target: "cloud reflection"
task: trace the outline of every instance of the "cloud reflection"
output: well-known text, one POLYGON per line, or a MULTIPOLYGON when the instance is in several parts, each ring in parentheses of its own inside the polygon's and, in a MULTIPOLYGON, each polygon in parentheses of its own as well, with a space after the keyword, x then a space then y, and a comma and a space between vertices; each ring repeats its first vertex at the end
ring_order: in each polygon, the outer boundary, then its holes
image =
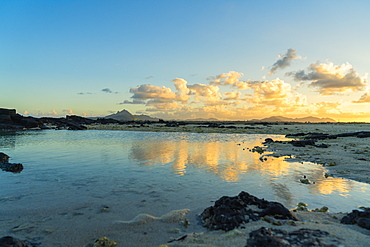
POLYGON ((131 147, 130 158, 135 161, 141 166, 168 165, 172 168, 172 173, 179 176, 185 176, 188 171, 204 171, 215 174, 227 182, 244 182, 243 177, 247 173, 259 175, 264 179, 266 184, 274 190, 276 196, 288 201, 292 201, 292 194, 291 190, 297 187, 307 188, 311 194, 330 194, 338 192, 344 196, 353 190, 354 182, 349 180, 338 178, 325 178, 323 175, 325 171, 321 166, 312 166, 307 163, 289 162, 285 161, 285 157, 276 158, 269 156, 261 160, 261 154, 249 152, 249 150, 255 146, 261 145, 261 140, 256 138, 244 143, 238 143, 234 141, 205 141, 185 138, 180 140, 172 140, 144 141, 134 142, 131 147), (310 180, 316 182, 309 185, 304 185, 298 181, 304 176, 307 176, 310 180))

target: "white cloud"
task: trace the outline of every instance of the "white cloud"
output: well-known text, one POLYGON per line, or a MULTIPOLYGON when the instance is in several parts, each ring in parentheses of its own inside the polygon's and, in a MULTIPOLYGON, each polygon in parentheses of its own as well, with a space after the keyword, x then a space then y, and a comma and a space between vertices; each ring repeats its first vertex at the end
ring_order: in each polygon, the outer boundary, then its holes
POLYGON ((190 90, 187 86, 187 81, 183 79, 179 78, 177 78, 171 81, 174 82, 175 87, 177 91, 176 96, 176 100, 184 102, 187 102, 190 98, 190 90))
POLYGON ((176 97, 175 93, 169 88, 164 87, 159 87, 147 84, 144 84, 130 89, 130 92, 134 94, 131 98, 135 99, 139 99, 143 100, 160 98, 171 99, 175 99, 176 97))
POLYGON ((284 55, 280 55, 279 53, 278 57, 279 59, 273 64, 269 72, 268 71, 268 75, 272 75, 275 74, 278 69, 283 69, 289 66, 290 66, 292 60, 298 59, 302 59, 302 57, 296 55, 296 50, 291 48, 287 50, 287 51, 284 55))
POLYGON ((307 70, 308 71, 301 70, 297 72, 291 72, 286 74, 293 76, 295 80, 300 81, 312 81, 308 86, 318 88, 319 93, 323 95, 331 95, 337 93, 350 92, 361 91, 365 89, 367 85, 367 74, 361 77, 354 69, 351 64, 347 63, 340 65, 335 65, 330 62, 325 63, 312 63, 307 70))
POLYGON ((127 100, 124 100, 124 102, 118 103, 119 105, 128 104, 145 104, 145 101, 141 100, 140 100, 135 99, 131 101, 127 100))
POLYGON ((220 93, 219 92, 219 88, 218 86, 201 84, 196 83, 198 84, 189 85, 188 87, 190 90, 190 94, 194 95, 194 100, 197 102, 206 101, 210 101, 212 102, 220 100, 222 97, 220 93))
POLYGON ((250 101, 257 104, 272 105, 279 107, 291 105, 302 105, 306 104, 306 99, 303 95, 293 91, 291 85, 278 78, 270 81, 257 81, 249 82, 249 87, 254 90, 254 94, 248 97, 250 101))
POLYGON ((223 100, 240 100, 241 98, 242 93, 238 91, 235 91, 231 92, 227 92, 223 94, 223 100))
POLYGON ((63 112, 65 112, 70 115, 74 115, 73 110, 71 109, 64 109, 63 112))
POLYGON ((219 75, 218 76, 209 78, 211 80, 210 84, 215 85, 225 85, 233 87, 239 89, 248 89, 248 85, 246 82, 239 80, 243 75, 244 74, 240 73, 234 71, 230 71, 230 72, 219 75))
POLYGON ((370 103, 370 90, 369 90, 363 94, 360 98, 359 100, 355 101, 352 102, 355 103, 370 103))

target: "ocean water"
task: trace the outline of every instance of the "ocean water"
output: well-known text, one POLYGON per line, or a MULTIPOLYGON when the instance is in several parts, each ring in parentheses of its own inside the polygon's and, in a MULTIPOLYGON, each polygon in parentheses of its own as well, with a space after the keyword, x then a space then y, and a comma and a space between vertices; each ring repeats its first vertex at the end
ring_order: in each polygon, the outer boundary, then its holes
POLYGON ((13 209, 6 213, 15 217, 25 211, 25 207, 61 210, 63 208, 91 205, 126 208, 119 217, 130 219, 139 213, 143 212, 161 215, 171 210, 186 208, 200 212, 223 195, 232 196, 236 195, 242 190, 258 197, 281 202, 288 208, 293 208, 300 202, 307 203, 310 209, 328 206, 331 212, 347 212, 359 206, 369 206, 370 185, 340 178, 324 178, 325 170, 319 165, 307 162, 288 162, 281 158, 265 156, 266 160, 260 159, 261 155, 248 151, 259 144, 266 138, 285 139, 278 135, 264 135, 196 133, 136 132, 89 130, 85 131, 43 130, 45 131, 0 132, 0 151, 10 155, 10 163, 22 163, 25 169, 20 173, 0 172, 0 210, 13 209), (307 185, 298 181, 304 176, 316 183, 307 185))

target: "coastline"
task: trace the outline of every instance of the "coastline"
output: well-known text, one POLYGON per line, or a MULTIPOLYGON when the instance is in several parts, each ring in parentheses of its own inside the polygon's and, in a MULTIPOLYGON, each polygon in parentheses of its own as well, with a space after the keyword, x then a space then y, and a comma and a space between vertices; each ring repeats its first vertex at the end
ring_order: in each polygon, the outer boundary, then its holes
MULTIPOLYGON (((119 219, 115 214, 97 214, 102 221, 100 227, 87 226, 88 222, 86 219, 79 219, 79 230, 92 241, 97 237, 101 238, 105 236, 116 242, 118 246, 220 246, 245 246, 251 232, 262 227, 292 232, 303 228, 324 231, 330 234, 325 239, 335 238, 340 240, 340 245, 334 246, 367 246, 370 239, 370 231, 357 225, 347 225, 339 223, 346 213, 317 212, 311 211, 291 211, 298 220, 295 225, 285 224, 280 225, 273 221, 260 220, 246 224, 242 228, 238 228, 228 232, 220 230, 210 231, 196 224, 195 216, 196 212, 191 211, 183 216, 190 221, 190 226, 186 230, 180 225, 184 218, 168 222, 160 221, 164 217, 150 211, 144 211, 147 220, 142 224, 131 224, 137 220, 139 215, 131 219, 119 219), (175 241, 167 243, 170 239, 175 241)), ((367 142, 368 138, 346 137, 334 139, 317 140, 317 144, 327 144, 327 149, 314 146, 296 147, 287 142, 273 142, 267 143, 261 148, 267 152, 260 155, 273 152, 272 156, 282 156, 295 161, 311 161, 320 165, 324 165, 330 176, 349 178, 369 183, 367 172, 367 161, 362 159, 370 159, 367 142)), ((366 124, 257 124, 250 125, 242 124, 227 124, 224 128, 212 127, 202 124, 193 124, 185 126, 178 126, 172 127, 160 125, 116 125, 86 125, 86 129, 101 129, 123 131, 184 132, 207 133, 248 134, 262 134, 281 135, 301 133, 318 133, 331 134, 350 133, 358 131, 370 131, 370 125, 366 124)), ((51 235, 51 231, 59 228, 61 223, 55 219, 65 216, 61 215, 50 221, 50 225, 45 231, 48 236, 48 241, 60 242, 60 246, 67 246, 63 236, 72 235, 73 228, 62 233, 62 228, 51 235)), ((27 226, 20 224, 27 218, 19 219, 19 228, 26 227, 32 227, 37 230, 40 223, 34 222, 27 226)), ((12 235, 24 240, 23 230, 15 230, 12 235)), ((93 246, 93 242, 89 243, 83 242, 77 246, 93 246)), ((86 208, 84 214, 88 214, 89 208, 86 208)), ((7 233, 4 228, 2 236, 7 233)), ((42 242, 47 244, 46 237, 42 242)), ((218 196, 237 196, 235 195, 223 195, 218 196)), ((16 225, 13 221, 11 225, 16 225)))

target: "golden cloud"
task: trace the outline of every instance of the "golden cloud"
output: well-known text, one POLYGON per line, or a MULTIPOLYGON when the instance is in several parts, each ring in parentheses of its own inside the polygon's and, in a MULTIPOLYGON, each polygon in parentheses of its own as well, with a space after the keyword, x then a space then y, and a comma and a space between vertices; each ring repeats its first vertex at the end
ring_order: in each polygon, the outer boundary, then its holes
POLYGON ((235 88, 242 90, 243 89, 248 89, 249 87, 247 82, 238 80, 244 75, 241 73, 240 73, 233 71, 231 71, 227 73, 224 73, 215 77, 210 77, 209 79, 211 80, 210 84, 214 85, 218 85, 220 86, 224 85, 228 85, 235 88))
POLYGON ((221 94, 217 91, 219 91, 219 87, 218 86, 202 84, 197 83, 197 84, 190 85, 188 86, 191 95, 194 95, 194 98, 195 102, 207 101, 214 102, 219 100, 222 98, 221 94))
POLYGON ((355 101, 352 102, 355 103, 370 103, 370 90, 369 90, 363 94, 360 98, 359 100, 355 101))
MULTIPOLYGON (((321 63, 312 63, 306 70, 285 73, 301 83, 294 86, 280 79, 256 81, 250 79, 242 80, 243 73, 231 71, 207 78, 208 84, 197 83, 189 85, 185 79, 179 78, 172 79, 173 89, 163 86, 162 87, 146 84, 129 89, 132 94, 131 100, 125 100, 122 104, 141 104, 146 105, 146 111, 153 113, 156 117, 185 119, 200 118, 213 118, 233 120, 245 120, 253 118, 260 118, 275 115, 286 115, 303 116, 312 115, 332 117, 344 116, 343 108, 343 102, 332 102, 328 101, 308 104, 306 95, 297 92, 307 81, 309 87, 317 88, 320 95, 332 95, 337 93, 362 91, 367 87, 367 74, 361 77, 349 63, 338 65, 329 62, 321 63)), ((286 53, 280 56, 272 66, 268 74, 273 75, 277 70, 287 68, 293 60, 303 58, 298 56, 295 49, 289 49, 286 53)), ((370 103, 370 90, 353 103, 370 103)), ((370 114, 360 113, 364 117, 370 114)), ((354 111, 350 114, 356 115, 354 111)))
POLYGON ((301 70, 297 72, 291 72, 286 74, 293 76, 295 80, 300 81, 312 81, 308 86, 318 88, 319 93, 323 95, 331 95, 336 93, 351 92, 361 91, 365 89, 367 85, 367 74, 361 77, 354 69, 351 64, 347 63, 340 65, 335 65, 330 62, 325 63, 313 63, 308 67, 307 71, 301 70))
POLYGON ((175 99, 176 95, 170 88, 153 86, 153 85, 144 84, 130 89, 130 92, 133 93, 132 99, 139 99, 143 100, 160 98, 169 99, 175 99))
POLYGON ((249 87, 254 90, 254 94, 249 97, 250 101, 257 104, 270 105, 274 105, 280 107, 290 105, 302 105, 306 104, 306 98, 302 95, 293 91, 291 85, 278 78, 271 81, 257 81, 249 82, 249 87))

